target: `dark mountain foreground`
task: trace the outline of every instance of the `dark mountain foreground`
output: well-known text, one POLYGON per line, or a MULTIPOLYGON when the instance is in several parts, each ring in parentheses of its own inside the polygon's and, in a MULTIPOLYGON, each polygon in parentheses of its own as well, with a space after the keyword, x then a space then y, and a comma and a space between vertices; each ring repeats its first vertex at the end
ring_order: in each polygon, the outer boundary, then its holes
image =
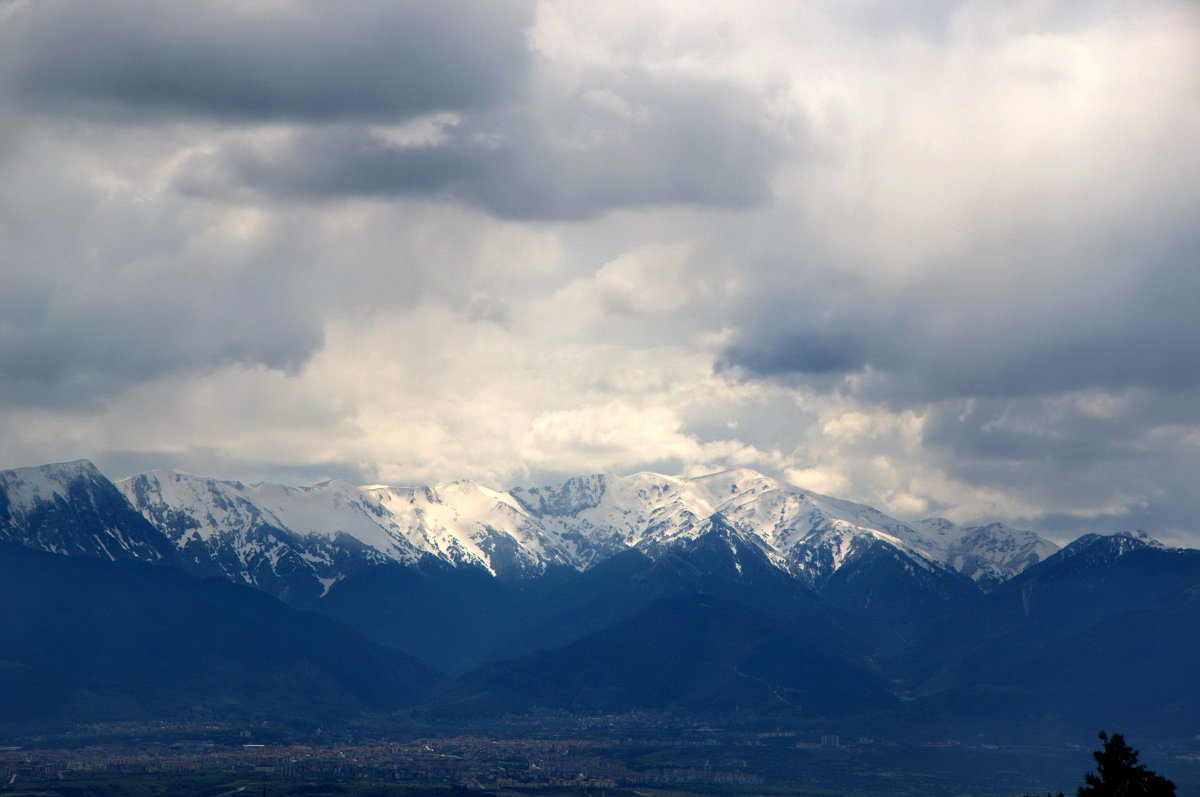
POLYGON ((916 685, 911 693, 927 713, 926 719, 945 720, 960 731, 1018 729, 1027 735, 1078 734, 1089 728, 1120 727, 1143 739, 1187 738, 1200 733, 1200 690, 1195 688, 1195 673, 1200 671, 1200 551, 1161 548, 1127 535, 1102 536, 1090 535, 1007 582, 988 595, 938 623, 924 640, 907 651, 895 671, 908 675, 916 685))
POLYGON ((439 673, 416 659, 378 645, 324 617, 291 608, 260 591, 214 579, 198 579, 173 568, 128 561, 109 562, 91 558, 56 556, 7 543, 0 544, 0 697, 6 726, 23 721, 46 723, 164 719, 195 715, 223 717, 290 717, 316 721, 385 713, 415 700, 439 683, 439 673))

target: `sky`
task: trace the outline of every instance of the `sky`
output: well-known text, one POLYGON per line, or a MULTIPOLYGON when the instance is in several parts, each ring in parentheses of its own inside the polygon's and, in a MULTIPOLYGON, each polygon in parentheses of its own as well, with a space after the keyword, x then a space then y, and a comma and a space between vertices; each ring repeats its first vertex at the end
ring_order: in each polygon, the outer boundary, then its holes
POLYGON ((748 466, 818 492, 868 503, 904 519, 940 514, 959 522, 1004 520, 1064 541, 1084 532, 1142 528, 1168 542, 1200 546, 1200 5, 1190 0, 995 0, 591 3, 231 0, 0 0, 0 468, 88 457, 113 479, 161 466, 243 481, 423 484, 467 478, 496 487, 543 484, 580 473, 654 471, 687 475, 748 466))

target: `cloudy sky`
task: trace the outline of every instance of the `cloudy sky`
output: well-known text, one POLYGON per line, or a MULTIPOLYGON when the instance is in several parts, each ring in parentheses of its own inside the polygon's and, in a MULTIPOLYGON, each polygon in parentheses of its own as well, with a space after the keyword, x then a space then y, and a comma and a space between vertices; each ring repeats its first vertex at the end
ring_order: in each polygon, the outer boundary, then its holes
POLYGON ((331 477, 406 484, 472 478, 500 488, 598 471, 696 473, 744 465, 908 518, 940 513, 956 520, 1007 519, 1063 539, 1082 531, 1142 527, 1166 540, 1200 545, 1200 4, 1181 2, 943 0, 696 3, 227 0, 0 0, 0 468, 87 457, 113 478, 161 466, 227 478, 308 483, 331 477))

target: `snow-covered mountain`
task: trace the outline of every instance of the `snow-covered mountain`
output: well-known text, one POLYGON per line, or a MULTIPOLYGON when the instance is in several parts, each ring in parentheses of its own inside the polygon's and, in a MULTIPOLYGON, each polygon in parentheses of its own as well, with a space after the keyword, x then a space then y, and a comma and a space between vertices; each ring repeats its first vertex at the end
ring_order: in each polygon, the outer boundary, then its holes
POLYGON ((962 527, 942 518, 930 518, 909 523, 936 542, 937 548, 942 551, 941 560, 957 571, 970 577, 986 589, 1008 579, 1060 550, 1057 545, 1032 531, 1015 529, 1001 523, 962 527))
POLYGON ((335 581, 377 563, 415 560, 419 555, 399 537, 388 536, 373 519, 384 513, 357 487, 341 482, 327 482, 303 489, 270 484, 247 485, 170 471, 152 471, 116 483, 130 503, 177 547, 187 568, 204 575, 221 575, 235 581, 252 584, 287 599, 301 601, 321 596, 335 581))
POLYGON ((987 589, 1053 553, 1058 547, 1034 533, 1001 526, 960 527, 941 518, 906 523, 867 506, 814 493, 745 468, 689 478, 645 472, 624 476, 602 474, 573 478, 556 485, 499 491, 466 480, 423 487, 359 486, 336 480, 305 487, 224 481, 167 470, 152 471, 112 484, 86 461, 0 472, 0 537, 52 552, 176 562, 201 575, 219 575, 300 602, 317 598, 343 578, 380 563, 415 564, 426 556, 457 566, 477 567, 497 576, 531 576, 557 566, 584 571, 612 555, 633 548, 655 559, 712 531, 715 525, 740 537, 776 567, 819 589, 838 571, 878 550, 899 553, 909 569, 964 574, 987 589))
POLYGON ((514 490, 511 494, 561 538, 575 542, 581 562, 630 546, 651 554, 704 532, 704 519, 718 513, 731 525, 760 539, 783 567, 817 584, 878 542, 902 551, 920 567, 943 566, 968 576, 985 586, 1000 582, 1058 550, 1058 546, 1032 532, 1012 529, 1001 524, 964 528, 940 518, 905 523, 871 507, 807 491, 745 468, 692 478, 677 478, 648 472, 622 477, 600 475, 573 479, 553 487, 514 490))
POLYGON ((1142 530, 1131 530, 1108 535, 1090 533, 1082 536, 1061 549, 1059 558, 1065 561, 1082 558, 1095 562, 1116 560, 1128 553, 1146 548, 1164 550, 1168 547, 1142 530))
POLYGON ((143 517, 133 510, 118 490, 87 460, 0 471, 0 539, 59 554, 96 556, 107 559, 138 559, 151 562, 174 561, 176 551, 143 517))
POLYGON ((512 496, 465 481, 418 488, 402 488, 383 485, 358 486, 335 480, 300 488, 262 483, 254 485, 211 479, 173 471, 152 471, 116 483, 130 503, 174 542, 194 569, 212 571, 283 594, 287 585, 308 594, 319 583, 318 595, 339 579, 371 565, 389 562, 412 564, 428 555, 455 565, 478 566, 496 575, 535 574, 552 564, 574 565, 575 558, 524 511, 512 496))
POLYGON ((379 562, 412 563, 427 555, 457 565, 477 566, 497 575, 532 575, 556 565, 583 570, 629 547, 655 557, 710 531, 713 517, 753 542, 773 564, 819 588, 837 570, 881 545, 902 553, 915 568, 954 570, 987 585, 1003 580, 1057 549, 1031 532, 1020 532, 998 525, 964 529, 945 521, 902 522, 868 506, 816 494, 745 468, 691 478, 649 473, 577 477, 556 485, 501 492, 465 480, 426 487, 361 486, 332 481, 304 488, 220 481, 169 471, 156 471, 120 481, 117 485, 144 516, 170 538, 194 567, 221 573, 280 593, 282 582, 308 581, 305 591, 327 587, 349 573, 379 562))

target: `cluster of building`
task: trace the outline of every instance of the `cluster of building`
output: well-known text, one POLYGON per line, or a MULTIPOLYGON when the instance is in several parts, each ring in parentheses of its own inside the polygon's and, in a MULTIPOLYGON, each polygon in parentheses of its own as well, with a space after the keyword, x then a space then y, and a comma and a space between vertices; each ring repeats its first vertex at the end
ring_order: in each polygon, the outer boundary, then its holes
POLYGON ((595 742, 554 739, 501 739, 465 736, 403 742, 360 742, 353 745, 274 744, 251 742, 230 745, 190 742, 133 747, 124 743, 61 749, 0 748, 0 784, 112 775, 221 771, 262 780, 320 778, 443 783, 455 783, 470 786, 571 786, 600 787, 639 784, 697 783, 761 783, 761 776, 696 767, 669 767, 635 771, 621 761, 602 754, 595 742))

